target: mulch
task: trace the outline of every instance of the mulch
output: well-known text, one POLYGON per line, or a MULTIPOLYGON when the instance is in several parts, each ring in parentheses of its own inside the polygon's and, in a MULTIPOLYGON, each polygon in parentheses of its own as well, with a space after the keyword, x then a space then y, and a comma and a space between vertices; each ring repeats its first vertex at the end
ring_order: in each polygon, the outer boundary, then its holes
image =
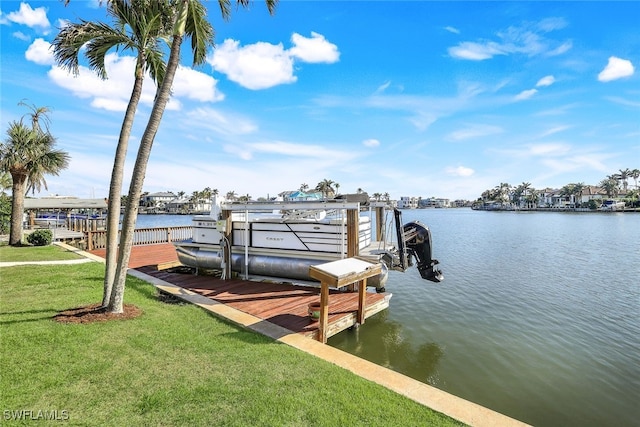
POLYGON ((134 305, 130 304, 123 304, 123 313, 112 313, 110 312, 99 304, 93 304, 91 305, 69 309, 56 314, 53 318, 56 322, 79 324, 85 323, 100 322, 116 320, 125 320, 139 317, 143 312, 141 309, 134 305))

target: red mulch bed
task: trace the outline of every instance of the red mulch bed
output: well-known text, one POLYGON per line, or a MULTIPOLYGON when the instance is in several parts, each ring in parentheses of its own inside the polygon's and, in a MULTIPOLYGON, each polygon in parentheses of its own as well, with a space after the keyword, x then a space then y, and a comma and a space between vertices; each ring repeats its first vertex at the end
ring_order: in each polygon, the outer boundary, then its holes
POLYGON ((99 304, 93 304, 87 306, 74 308, 63 311, 54 316, 53 320, 64 323, 84 323, 101 322, 113 320, 123 320, 135 318, 139 316, 143 313, 141 309, 134 305, 130 304, 123 304, 123 313, 113 313, 109 312, 99 304))

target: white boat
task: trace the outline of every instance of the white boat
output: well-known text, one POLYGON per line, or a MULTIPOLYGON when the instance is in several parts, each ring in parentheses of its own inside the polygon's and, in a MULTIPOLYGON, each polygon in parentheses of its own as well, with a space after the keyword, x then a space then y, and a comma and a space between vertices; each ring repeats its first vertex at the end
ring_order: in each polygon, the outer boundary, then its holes
POLYGON ((625 203, 621 201, 611 200, 605 200, 601 206, 600 206, 599 210, 604 211, 620 211, 624 210, 625 206, 625 203))
POLYGON ((193 237, 190 242, 174 242, 179 261, 184 265, 198 269, 212 269, 238 273, 247 279, 266 278, 296 283, 309 284, 315 281, 309 277, 309 266, 351 257, 357 257, 382 265, 382 273, 368 280, 367 284, 383 292, 389 270, 405 271, 416 259, 418 271, 424 279, 439 282, 443 280, 442 274, 436 266, 439 262, 431 257, 431 237, 429 228, 418 222, 401 225, 401 212, 395 209, 388 222, 385 217, 391 212, 381 205, 363 209, 359 202, 352 202, 347 199, 321 202, 280 202, 239 204, 219 202, 214 199, 210 216, 195 216, 193 220, 193 237))

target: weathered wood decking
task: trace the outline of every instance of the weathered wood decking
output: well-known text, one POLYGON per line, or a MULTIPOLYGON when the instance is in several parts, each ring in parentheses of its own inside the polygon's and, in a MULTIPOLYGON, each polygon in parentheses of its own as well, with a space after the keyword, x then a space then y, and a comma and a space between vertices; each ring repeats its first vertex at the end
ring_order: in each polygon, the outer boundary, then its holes
MULTIPOLYGON (((133 246, 129 266, 146 274, 207 297, 292 331, 318 339, 318 322, 311 320, 308 314, 308 303, 320 301, 320 289, 311 287, 262 281, 249 281, 237 279, 222 280, 214 276, 201 275, 158 269, 157 265, 170 265, 178 262, 174 246, 170 244, 133 246)), ((329 325, 327 331, 328 338, 356 324, 356 315, 358 307, 358 293, 332 290, 329 297, 329 325)), ((365 319, 387 308, 389 304, 390 294, 381 294, 368 292, 366 299, 365 319)), ((94 255, 105 257, 105 249, 91 251, 94 255)))

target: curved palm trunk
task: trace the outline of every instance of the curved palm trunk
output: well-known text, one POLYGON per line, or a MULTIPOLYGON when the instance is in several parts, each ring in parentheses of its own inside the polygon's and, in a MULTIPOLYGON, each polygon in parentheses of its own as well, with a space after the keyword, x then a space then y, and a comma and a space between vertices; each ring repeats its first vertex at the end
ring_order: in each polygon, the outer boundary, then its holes
MULTIPOLYGON (((133 172, 124 216, 119 248, 117 266, 108 310, 114 313, 123 313, 123 301, 126 277, 132 247, 135 224, 138 212, 138 205, 144 181, 147 165, 154 139, 158 129, 167 103, 170 97, 172 84, 180 59, 180 50, 184 31, 174 34, 166 73, 161 86, 158 91, 150 117, 141 141, 133 172)), ((182 7, 187 10, 189 0, 183 0, 182 7)), ((177 20, 184 19, 181 15, 177 20)), ((186 10, 181 12, 186 16, 186 10)))
POLYGON ((121 195, 125 161, 127 149, 136 110, 141 96, 144 77, 144 68, 145 60, 139 55, 136 66, 134 86, 121 128, 112 171, 108 203, 106 254, 106 259, 104 283, 102 306, 107 307, 110 301, 117 265, 118 241, 118 233, 121 205, 120 197, 121 195))
POLYGON ((18 246, 22 244, 23 231, 22 228, 22 222, 24 211, 25 184, 27 180, 27 175, 23 174, 11 173, 13 181, 12 186, 12 207, 10 227, 9 245, 14 246, 18 246))

